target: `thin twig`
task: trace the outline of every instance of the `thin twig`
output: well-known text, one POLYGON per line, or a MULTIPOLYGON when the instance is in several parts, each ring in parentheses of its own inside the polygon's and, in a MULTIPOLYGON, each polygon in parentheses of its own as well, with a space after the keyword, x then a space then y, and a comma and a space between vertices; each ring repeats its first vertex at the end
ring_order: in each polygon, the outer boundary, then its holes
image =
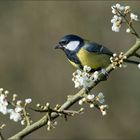
POLYGON ((123 17, 126 22, 126 23, 128 27, 131 31, 132 35, 133 34, 138 38, 140 38, 139 34, 138 34, 132 25, 132 22, 129 22, 127 18, 126 19, 126 15, 121 13, 118 9, 114 7, 114 8, 119 14, 119 15, 123 17))
POLYGON ((28 127, 29 126, 31 125, 29 116, 28 115, 26 111, 26 107, 24 107, 23 110, 23 114, 25 118, 25 119, 28 127))
MULTIPOLYGON (((80 111, 70 110, 65 110, 61 111, 53 109, 50 109, 51 114, 52 113, 55 112, 53 113, 64 114, 64 115, 67 114, 67 115, 70 114, 78 114, 79 112, 80 111)), ((45 113, 49 111, 50 110, 45 109, 47 110, 35 109, 32 108, 32 110, 37 111, 35 112, 45 113)))

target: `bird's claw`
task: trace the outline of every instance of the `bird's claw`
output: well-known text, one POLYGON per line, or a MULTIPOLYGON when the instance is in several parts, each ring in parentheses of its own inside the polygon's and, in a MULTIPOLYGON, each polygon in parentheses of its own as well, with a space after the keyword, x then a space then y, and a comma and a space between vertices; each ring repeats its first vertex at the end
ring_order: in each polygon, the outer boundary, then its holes
POLYGON ((102 68, 100 72, 104 75, 103 81, 107 80, 109 77, 109 73, 105 70, 107 69, 102 68))

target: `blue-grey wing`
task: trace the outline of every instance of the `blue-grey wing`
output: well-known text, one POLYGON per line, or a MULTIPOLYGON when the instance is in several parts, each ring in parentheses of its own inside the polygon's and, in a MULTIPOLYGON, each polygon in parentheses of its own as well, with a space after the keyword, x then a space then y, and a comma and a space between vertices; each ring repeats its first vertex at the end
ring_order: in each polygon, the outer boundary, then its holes
POLYGON ((98 44, 94 42, 88 42, 90 43, 85 43, 84 48, 89 52, 95 52, 99 54, 104 54, 111 55, 112 57, 113 54, 110 50, 102 45, 98 44))

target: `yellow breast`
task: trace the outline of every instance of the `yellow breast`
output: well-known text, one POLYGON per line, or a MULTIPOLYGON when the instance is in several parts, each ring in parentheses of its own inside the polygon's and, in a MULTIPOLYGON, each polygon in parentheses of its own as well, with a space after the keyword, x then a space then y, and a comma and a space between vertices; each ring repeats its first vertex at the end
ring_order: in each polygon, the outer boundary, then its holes
POLYGON ((74 67, 79 68, 79 65, 73 62, 68 59, 69 61, 74 67))
POLYGON ((95 70, 100 68, 104 68, 107 67, 110 63, 110 56, 106 54, 100 54, 92 52, 89 52, 82 48, 81 48, 79 52, 78 51, 77 55, 80 61, 83 66, 86 65, 90 66, 91 68, 95 70))

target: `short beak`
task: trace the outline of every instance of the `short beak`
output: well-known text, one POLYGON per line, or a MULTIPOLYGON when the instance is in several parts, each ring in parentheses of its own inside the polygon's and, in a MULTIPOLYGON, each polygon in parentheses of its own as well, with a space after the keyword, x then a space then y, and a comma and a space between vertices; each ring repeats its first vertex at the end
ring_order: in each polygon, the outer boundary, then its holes
POLYGON ((62 49, 63 50, 64 49, 62 45, 60 44, 58 44, 53 48, 58 49, 62 49))
POLYGON ((58 44, 53 48, 57 49, 61 48, 60 44, 58 44))

